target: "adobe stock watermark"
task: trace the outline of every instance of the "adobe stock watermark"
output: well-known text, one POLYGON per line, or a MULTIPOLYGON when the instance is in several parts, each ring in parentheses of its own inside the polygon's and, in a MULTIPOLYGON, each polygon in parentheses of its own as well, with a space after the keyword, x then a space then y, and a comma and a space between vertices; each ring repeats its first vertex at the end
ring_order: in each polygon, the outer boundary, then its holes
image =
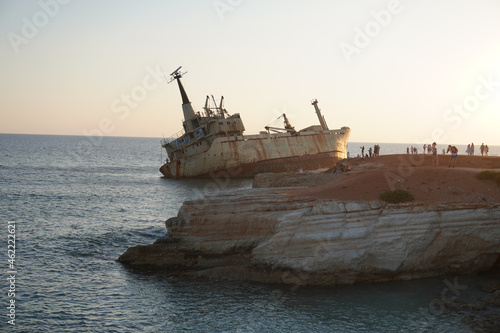
MULTIPOLYGON (((282 274, 281 281, 286 284, 291 285, 290 291, 296 291, 299 287, 307 284, 310 278, 310 274, 306 272, 314 271, 316 267, 326 263, 329 259, 331 254, 331 250, 334 246, 336 238, 331 235, 326 235, 326 237, 321 240, 319 240, 314 248, 312 255, 301 260, 300 265, 300 270, 296 271, 292 271, 291 269, 285 270, 282 274)), ((273 269, 277 268, 274 264, 273 269)))
POLYGON ((206 183, 203 187, 203 191, 197 188, 192 188, 191 191, 193 193, 193 197, 198 198, 195 202, 194 206, 197 211, 202 211, 206 209, 208 202, 204 198, 208 196, 218 196, 221 192, 225 190, 229 187, 232 177, 235 178, 241 175, 243 168, 238 166, 238 167, 231 168, 224 170, 209 173, 210 181, 206 183))
POLYGON ((444 313, 445 308, 446 304, 453 302, 461 295, 461 291, 467 289, 467 285, 460 285, 458 282, 458 277, 455 277, 453 284, 446 279, 443 282, 445 283, 446 287, 442 290, 440 295, 440 299, 435 299, 430 302, 429 307, 430 312, 435 315, 444 313), (448 295, 452 295, 449 298, 448 295))
MULTIPOLYGON (((453 104, 453 107, 446 110, 443 114, 442 118, 445 124, 452 125, 451 130, 456 131, 461 127, 465 119, 467 119, 480 108, 481 102, 484 102, 500 92, 500 81, 495 81, 491 73, 487 76, 478 76, 478 82, 474 88, 472 93, 464 97, 461 102, 453 104)), ((406 179, 414 173, 417 167, 423 165, 425 159, 424 154, 411 154, 405 157, 399 156, 398 158, 400 162, 398 168, 398 175, 388 170, 384 174, 385 178, 391 190, 394 190, 402 186, 406 179)), ((446 142, 448 136, 442 127, 435 127, 431 132, 430 138, 423 140, 418 140, 417 145, 427 144, 431 142, 446 142)))
MULTIPOLYGON (((310 276, 307 272, 314 270, 314 267, 328 261, 330 252, 335 243, 335 238, 328 234, 323 240, 319 240, 314 248, 312 256, 305 258, 301 261, 299 270, 285 269, 281 275, 281 282, 289 286, 289 291, 294 292, 301 287, 308 284, 310 276)), ((252 303, 251 309, 254 309, 247 315, 247 324, 243 327, 237 328, 236 332, 258 332, 262 330, 259 321, 261 309, 267 309, 270 302, 281 302, 285 294, 281 289, 275 288, 269 293, 269 299, 252 303)), ((272 264, 271 270, 280 269, 280 267, 276 264, 272 264)))
POLYGON ((268 122, 269 120, 269 124, 268 126, 284 127, 284 119, 283 115, 285 114, 288 120, 292 123, 291 125, 293 126, 293 120, 297 118, 296 114, 291 112, 287 112, 288 109, 287 106, 280 107, 282 108, 274 107, 272 108, 270 116, 268 122))
POLYGON ((236 7, 237 7, 243 3, 243 0, 214 0, 213 2, 213 6, 220 20, 220 21, 224 21, 226 13, 229 13, 234 11, 236 7))
POLYGON ((358 25, 354 29, 355 32, 352 43, 342 42, 339 45, 341 51, 348 63, 351 63, 354 55, 360 54, 362 50, 369 46, 374 38, 378 37, 384 29, 388 27, 392 21, 394 16, 400 14, 403 10, 403 6, 399 0, 390 0, 387 5, 386 9, 382 9, 378 11, 370 11, 371 20, 366 23, 361 29, 358 25))
MULTIPOLYGON (((145 69, 146 73, 139 84, 132 87, 128 93, 123 93, 111 102, 110 109, 111 113, 116 114, 117 120, 123 120, 129 117, 132 111, 139 107, 140 103, 146 100, 150 93, 159 87, 165 80, 165 76, 159 64, 155 69, 148 65, 145 69)), ((88 130, 83 130, 83 134, 87 140, 82 140, 77 143, 75 149, 70 152, 75 156, 81 164, 83 155, 87 152, 101 144, 104 136, 112 133, 116 128, 116 120, 110 117, 106 117, 101 119, 95 128, 88 130)))
POLYGON ((482 76, 477 77, 479 82, 474 89, 474 93, 467 96, 463 99, 461 103, 454 103, 452 108, 446 110, 443 116, 444 123, 453 123, 452 129, 457 130, 462 124, 464 119, 468 119, 473 112, 477 111, 480 105, 480 102, 485 101, 490 98, 500 87, 500 81, 494 81, 492 73, 486 77, 482 76))
POLYGON ((8 297, 7 316, 9 320, 7 321, 9 325, 16 326, 16 306, 19 304, 16 304, 16 278, 17 274, 16 255, 16 221, 7 221, 7 231, 6 235, 7 241, 7 262, 8 264, 6 274, 7 272, 8 289, 5 291, 8 297))
POLYGON ((458 277, 454 277, 453 283, 447 279, 443 280, 445 287, 441 291, 439 297, 432 300, 427 307, 421 307, 409 317, 406 323, 407 331, 418 333, 422 332, 447 331, 448 327, 442 325, 442 319, 440 315, 444 314, 447 308, 455 308, 460 305, 456 301, 463 291, 467 289, 467 285, 463 285, 459 284, 458 277))
POLYGON ((39 34, 40 30, 44 28, 49 22, 49 21, 60 13, 61 5, 67 5, 71 0, 40 0, 38 3, 40 10, 34 13, 30 19, 26 17, 22 17, 22 26, 19 34, 14 32, 8 32, 7 37, 15 53, 19 53, 20 47, 21 45, 25 45, 39 34))

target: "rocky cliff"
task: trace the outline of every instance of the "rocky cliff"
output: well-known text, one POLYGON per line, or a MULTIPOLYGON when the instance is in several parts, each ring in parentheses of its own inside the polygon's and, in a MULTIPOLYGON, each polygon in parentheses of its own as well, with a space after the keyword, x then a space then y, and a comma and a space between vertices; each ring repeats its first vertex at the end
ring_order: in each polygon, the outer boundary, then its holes
POLYGON ((151 245, 132 247, 119 257, 119 261, 138 267, 157 268, 170 274, 216 278, 230 278, 301 285, 328 285, 372 281, 403 280, 427 277, 450 273, 466 273, 487 270, 500 264, 500 204, 445 204, 425 205, 416 203, 406 204, 387 204, 376 200, 360 201, 324 200, 305 196, 292 197, 280 189, 247 189, 233 191, 195 201, 186 201, 176 217, 167 220, 168 235, 151 245))

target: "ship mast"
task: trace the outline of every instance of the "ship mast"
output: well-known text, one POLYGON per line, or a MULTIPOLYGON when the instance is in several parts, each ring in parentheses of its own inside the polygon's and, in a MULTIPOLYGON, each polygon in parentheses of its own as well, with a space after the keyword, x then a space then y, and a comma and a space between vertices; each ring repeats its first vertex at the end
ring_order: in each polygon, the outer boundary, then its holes
POLYGON ((321 111, 318 106, 318 102, 316 98, 315 100, 312 101, 312 105, 314 106, 317 115, 322 129, 325 130, 329 130, 324 117, 321 113, 321 111))
POLYGON ((188 132, 194 130, 193 123, 191 120, 196 119, 196 115, 189 99, 180 79, 181 79, 183 75, 188 72, 181 73, 180 70, 183 67, 181 66, 170 74, 172 78, 169 83, 175 80, 177 80, 182 100, 182 107, 184 116, 185 130, 188 132))

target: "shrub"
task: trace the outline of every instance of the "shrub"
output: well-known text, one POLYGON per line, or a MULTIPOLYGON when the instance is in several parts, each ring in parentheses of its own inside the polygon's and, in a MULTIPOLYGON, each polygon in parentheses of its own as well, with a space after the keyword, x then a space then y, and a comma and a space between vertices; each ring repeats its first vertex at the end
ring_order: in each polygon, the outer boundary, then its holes
POLYGON ((482 180, 493 180, 498 184, 496 185, 500 186, 500 172, 497 172, 489 170, 486 170, 479 172, 475 175, 477 179, 482 180))
POLYGON ((395 190, 389 190, 383 193, 379 196, 381 200, 391 203, 399 203, 408 202, 414 200, 414 199, 413 195, 409 192, 405 190, 399 189, 395 190))
POLYGON ((479 172, 475 175, 477 179, 484 180, 493 180, 497 174, 498 173, 490 170, 485 170, 480 172, 479 172))

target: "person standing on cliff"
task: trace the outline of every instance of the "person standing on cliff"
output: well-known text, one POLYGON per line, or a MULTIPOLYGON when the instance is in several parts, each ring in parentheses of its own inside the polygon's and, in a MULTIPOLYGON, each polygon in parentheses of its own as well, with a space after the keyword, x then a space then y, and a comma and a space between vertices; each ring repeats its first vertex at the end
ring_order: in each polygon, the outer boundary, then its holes
POLYGON ((432 158, 433 166, 438 166, 438 159, 437 150, 437 146, 436 142, 433 142, 431 151, 432 153, 432 158))
POLYGON ((457 158, 458 158, 458 149, 454 146, 449 145, 447 151, 447 152, 451 152, 451 156, 449 164, 449 169, 451 166, 455 167, 457 158))
POLYGON ((481 146, 480 145, 481 156, 484 156, 484 151, 485 147, 483 142, 481 146))
POLYGON ((364 157, 364 153, 365 147, 364 146, 360 147, 361 149, 361 156, 364 157))

